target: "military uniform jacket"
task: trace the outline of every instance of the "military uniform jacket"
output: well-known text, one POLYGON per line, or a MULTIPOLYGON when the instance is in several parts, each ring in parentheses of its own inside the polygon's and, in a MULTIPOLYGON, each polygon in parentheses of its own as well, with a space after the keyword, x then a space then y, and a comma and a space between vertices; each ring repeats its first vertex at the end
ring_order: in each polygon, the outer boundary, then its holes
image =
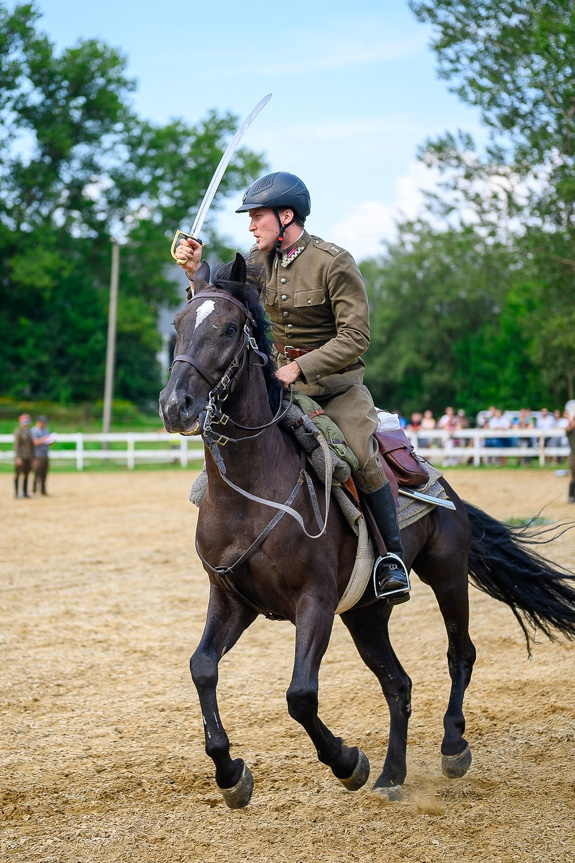
POLYGON ((32 438, 31 430, 19 426, 14 435, 14 445, 15 457, 29 460, 33 458, 35 454, 35 450, 32 438))
MULTIPOLYGON (((320 395, 363 382, 364 363, 360 358, 369 345, 369 311, 367 295, 363 278, 352 256, 340 247, 304 232, 300 238, 278 258, 273 254, 260 253, 256 246, 251 250, 249 263, 260 267, 264 274, 264 305, 271 321, 274 340, 282 345, 312 350, 297 359, 308 394, 320 395)), ((285 365, 289 360, 278 354, 278 365, 285 365)))

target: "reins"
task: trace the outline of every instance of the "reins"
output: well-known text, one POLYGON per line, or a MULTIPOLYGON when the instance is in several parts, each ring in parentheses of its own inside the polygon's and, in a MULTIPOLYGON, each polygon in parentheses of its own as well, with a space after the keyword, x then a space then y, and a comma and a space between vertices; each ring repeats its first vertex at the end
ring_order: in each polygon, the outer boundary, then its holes
MULTIPOLYGON (((242 425, 222 412, 221 405, 237 387, 249 366, 248 354, 250 350, 263 359, 262 366, 268 362, 268 358, 258 347, 251 328, 254 323, 253 315, 246 305, 223 290, 202 291, 188 302, 208 297, 228 300, 242 310, 246 318, 242 331, 243 338, 222 377, 218 380, 196 359, 186 354, 177 355, 173 362, 186 362, 196 369, 210 385, 202 431, 202 437, 213 458, 221 479, 232 489, 247 499, 278 511, 253 543, 229 566, 214 567, 202 555, 196 543, 196 550, 204 565, 221 578, 229 589, 241 596, 244 601, 260 613, 266 614, 243 595, 235 586, 231 578, 235 570, 247 561, 257 550, 286 513, 296 520, 307 537, 316 540, 325 533, 329 512, 331 492, 331 472, 327 467, 331 461, 329 449, 324 439, 319 440, 326 462, 325 503, 325 518, 322 519, 312 479, 305 469, 306 457, 302 452, 302 462, 295 486, 284 504, 274 502, 252 494, 234 483, 226 476, 226 467, 219 448, 227 443, 239 443, 259 437, 267 429, 278 424, 290 409, 293 399, 292 388, 287 406, 283 410, 282 399, 272 420, 261 425, 252 427, 242 425), (308 532, 301 515, 291 505, 305 483, 319 531, 316 535, 308 532), (213 429, 214 425, 226 425, 230 423, 239 429, 256 433, 237 438, 218 433, 213 429)), ((266 616, 278 617, 270 613, 266 616)))

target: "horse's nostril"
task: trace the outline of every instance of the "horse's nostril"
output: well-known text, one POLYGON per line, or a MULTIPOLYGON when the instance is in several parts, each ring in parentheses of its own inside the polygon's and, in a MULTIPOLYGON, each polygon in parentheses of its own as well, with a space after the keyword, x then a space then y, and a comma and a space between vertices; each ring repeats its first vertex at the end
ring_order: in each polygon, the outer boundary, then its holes
POLYGON ((190 415, 190 411, 191 401, 190 397, 186 396, 183 401, 180 407, 180 413, 183 418, 188 418, 190 415))

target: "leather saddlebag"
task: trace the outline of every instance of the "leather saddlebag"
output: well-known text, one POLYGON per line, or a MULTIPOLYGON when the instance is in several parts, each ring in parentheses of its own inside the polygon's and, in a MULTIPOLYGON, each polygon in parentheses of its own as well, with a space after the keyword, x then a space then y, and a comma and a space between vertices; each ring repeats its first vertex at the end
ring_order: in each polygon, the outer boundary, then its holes
POLYGON ((388 431, 378 431, 375 435, 381 455, 390 467, 399 485, 413 488, 428 483, 429 477, 424 465, 415 454, 412 445, 402 429, 397 429, 388 431))

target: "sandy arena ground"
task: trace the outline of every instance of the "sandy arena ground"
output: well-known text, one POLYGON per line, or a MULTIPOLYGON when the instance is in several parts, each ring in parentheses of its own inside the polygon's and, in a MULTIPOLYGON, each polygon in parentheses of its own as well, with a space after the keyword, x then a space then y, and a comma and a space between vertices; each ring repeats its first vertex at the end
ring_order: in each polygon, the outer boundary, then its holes
MULTIPOLYGON (((479 654, 466 702, 467 734, 475 760, 465 779, 450 781, 441 776, 439 749, 449 684, 445 658, 446 637, 431 591, 416 580, 412 601, 393 612, 393 643, 414 684, 405 801, 387 806, 364 789, 349 794, 317 759, 306 735, 288 716, 285 700, 293 652, 293 627, 259 619, 221 664, 219 694, 223 720, 232 741, 232 754, 244 756, 255 777, 254 798, 244 811, 227 810, 214 783, 212 764, 204 754, 201 719, 187 661, 201 634, 207 599, 207 579, 193 550, 196 510, 186 499, 193 472, 142 472, 50 475, 50 498, 17 501, 11 498, 11 475, 2 475, 0 595, 2 668, 0 745, 2 750, 0 855, 1 861, 185 863, 384 861, 463 863, 564 863, 575 860, 575 703, 573 678, 575 643, 538 641, 529 660, 521 632, 508 608, 472 589, 471 633, 479 654)), ((374 677, 363 665, 339 619, 321 672, 321 718, 350 744, 359 744, 371 759, 373 778, 380 772, 387 735, 387 712, 374 677)), ((549 472, 468 470, 447 473, 459 494, 499 518, 532 516, 547 502, 546 516, 556 521, 575 517, 575 507, 567 505, 567 481, 549 472)), ((551 546, 549 556, 575 570, 575 534, 551 546)))

